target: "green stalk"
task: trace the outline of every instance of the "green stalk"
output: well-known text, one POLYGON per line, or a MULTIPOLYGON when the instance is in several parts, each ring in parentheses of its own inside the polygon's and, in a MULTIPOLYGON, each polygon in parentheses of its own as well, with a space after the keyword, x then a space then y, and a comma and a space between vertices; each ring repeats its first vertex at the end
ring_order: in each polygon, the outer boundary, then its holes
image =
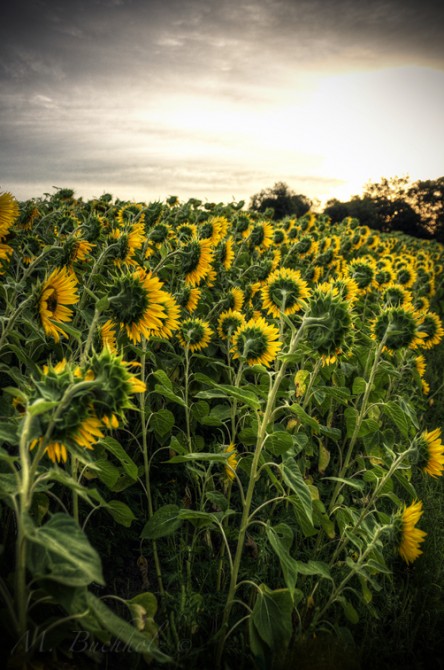
POLYGON ((187 345, 185 348, 185 368, 184 391, 186 429, 186 433, 188 449, 191 454, 192 451, 191 435, 190 424, 189 397, 189 378, 190 356, 189 346, 187 345))
MULTIPOLYGON (((148 449, 147 420, 146 419, 146 393, 144 392, 139 395, 142 437, 142 446, 144 465, 145 485, 145 489, 147 501, 148 513, 148 518, 151 519, 154 513, 152 498, 150 476, 150 467, 148 449)), ((161 596, 165 595, 163 583, 161 567, 157 549, 157 544, 154 539, 152 542, 155 568, 159 589, 161 596)), ((146 340, 144 337, 143 342, 143 348, 144 352, 141 356, 141 379, 145 382, 146 364, 146 340)))
MULTIPOLYGON (((375 353, 375 356, 361 404, 361 408, 358 416, 356 422, 346 455, 345 459, 339 474, 340 479, 345 477, 351 461, 352 456, 362 423, 367 411, 368 401, 373 385, 381 353, 385 343, 385 337, 379 345, 375 353)), ((329 508, 330 513, 332 511, 340 492, 344 485, 342 482, 337 482, 332 497, 329 508)))
MULTIPOLYGON (((282 365, 275 378, 269 393, 265 410, 259 428, 255 450, 251 467, 249 480, 239 531, 236 552, 234 557, 229 588, 221 626, 219 632, 219 640, 216 657, 216 668, 221 667, 222 656, 231 612, 237 587, 237 583, 244 547, 246 534, 250 519, 250 513, 256 481, 259 476, 259 464, 267 433, 267 427, 271 419, 275 404, 277 395, 287 367, 286 361, 282 361, 282 365)), ((288 353, 294 353, 305 322, 303 322, 298 332, 292 339, 288 353)))

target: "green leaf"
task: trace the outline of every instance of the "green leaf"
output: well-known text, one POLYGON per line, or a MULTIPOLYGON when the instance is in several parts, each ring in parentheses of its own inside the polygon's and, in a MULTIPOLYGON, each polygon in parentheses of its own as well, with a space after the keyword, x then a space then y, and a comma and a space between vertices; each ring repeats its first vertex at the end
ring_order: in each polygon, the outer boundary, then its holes
POLYGON ((367 383, 365 379, 361 377, 356 377, 353 382, 352 389, 353 396, 354 395, 361 395, 366 392, 367 383))
POLYGON ((106 459, 99 459, 94 462, 94 472, 97 473, 98 478, 110 489, 115 485, 118 480, 120 476, 120 472, 119 468, 106 459))
POLYGON ((283 463, 280 465, 284 482, 289 486, 293 493, 300 502, 304 513, 311 525, 313 524, 312 511, 312 502, 310 490, 304 480, 300 468, 294 459, 290 457, 286 457, 283 463))
POLYGON ((167 504, 157 510, 145 525, 140 536, 143 539, 149 539, 153 540, 173 534, 178 529, 182 522, 182 521, 179 517, 180 510, 178 506, 173 504, 167 504))
POLYGON ((107 510, 117 523, 125 527, 130 527, 132 522, 136 519, 136 517, 128 505, 118 500, 111 500, 106 502, 106 508, 107 510))
POLYGON ((186 407, 186 403, 182 398, 175 394, 173 390, 165 385, 156 384, 154 388, 154 392, 159 394, 171 401, 182 406, 182 407, 186 407))
POLYGON ((12 446, 15 446, 19 444, 19 437, 17 433, 17 426, 15 423, 3 421, 0 427, 0 441, 6 442, 12 446))
POLYGON ((294 537, 292 529, 284 523, 279 523, 276 527, 267 526, 266 531, 267 537, 279 560, 284 577, 285 583, 292 597, 295 591, 298 573, 296 560, 289 553, 294 537))
POLYGON ((344 597, 340 597, 342 598, 338 598, 342 606, 345 615, 348 621, 353 624, 357 624, 359 621, 359 616, 356 610, 350 602, 344 597))
POLYGON ((389 401, 383 405, 383 409, 385 413, 395 424, 401 433, 404 437, 408 437, 409 435, 410 424, 407 418, 405 412, 401 408, 397 402, 393 401, 389 401))
POLYGON ((42 577, 72 586, 85 586, 93 582, 104 585, 100 558, 96 550, 92 547, 84 533, 69 515, 62 513, 55 513, 42 527, 37 527, 29 520, 26 526, 26 534, 30 543, 28 555, 28 567, 35 577, 42 577))
POLYGON ((163 663, 171 663, 173 660, 158 649, 156 638, 146 632, 142 632, 117 615, 98 598, 88 591, 87 596, 88 605, 100 624, 114 636, 118 639, 125 643, 128 648, 140 654, 147 654, 157 661, 163 663))
POLYGON ((138 476, 138 468, 136 464, 127 453, 123 446, 115 439, 111 437, 107 437, 101 440, 97 443, 102 446, 114 456, 119 461, 127 475, 133 480, 137 480, 138 476))
POLYGON ((355 408, 351 407, 347 407, 344 411, 344 416, 346 424, 346 434, 349 439, 353 436, 355 430, 356 424, 359 414, 355 408))
POLYGON ((164 370, 159 369, 154 372, 153 371, 153 376, 159 381, 161 385, 171 390, 173 389, 173 385, 172 382, 167 374, 164 370))
POLYGON ((251 616, 252 621, 260 637, 268 646, 271 650, 276 651, 284 649, 288 646, 292 632, 292 620, 293 602, 289 589, 270 590, 265 584, 261 584, 251 616))
POLYGON ((291 405, 290 404, 289 408, 294 415, 295 413, 301 423, 310 427, 315 431, 313 432, 318 432, 319 428, 319 422, 315 418, 310 416, 299 404, 295 403, 291 405))
POLYGON ((18 490, 18 484, 16 476, 14 474, 4 473, 0 473, 0 498, 12 497, 17 494, 18 490))
POLYGON ((230 454, 229 452, 222 452, 217 454, 209 452, 193 452, 174 456, 165 463, 180 463, 198 460, 224 462, 229 458, 230 454))
POLYGON ((38 398, 33 404, 28 406, 28 411, 31 416, 36 416, 48 412, 61 403, 58 400, 54 401, 43 400, 42 398, 38 398))
POLYGON ((288 432, 284 431, 276 431, 267 436, 265 443, 265 448, 271 453, 275 456, 279 456, 283 454, 289 450, 293 445, 293 438, 288 432))
POLYGON ((171 430, 174 425, 175 421, 173 413, 167 409, 160 409, 152 415, 150 425, 153 429, 156 435, 162 438, 166 436, 171 430))
POLYGON ((251 391, 244 390, 234 386, 226 385, 215 385, 215 388, 211 390, 201 391, 197 393, 195 397, 204 399, 221 398, 230 396, 252 408, 253 409, 259 409, 261 405, 259 400, 255 394, 251 391))
POLYGON ((324 480, 329 480, 337 482, 342 482, 342 483, 360 491, 364 490, 365 486, 364 482, 346 478, 333 476, 329 476, 327 477, 323 477, 324 480))
POLYGON ((299 561, 295 561, 297 565, 297 569, 301 574, 308 575, 318 575, 326 579, 332 580, 328 564, 321 561, 310 560, 306 563, 299 561))

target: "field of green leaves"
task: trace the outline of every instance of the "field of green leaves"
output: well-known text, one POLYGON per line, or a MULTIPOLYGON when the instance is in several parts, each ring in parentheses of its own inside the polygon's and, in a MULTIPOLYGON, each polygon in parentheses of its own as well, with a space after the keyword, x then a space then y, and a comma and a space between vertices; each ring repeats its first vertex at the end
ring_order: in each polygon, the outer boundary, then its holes
POLYGON ((443 416, 435 407, 442 396, 442 336, 444 246, 395 233, 376 233, 350 217, 333 226, 327 216, 313 213, 276 222, 239 204, 205 204, 198 200, 132 203, 105 196, 86 202, 62 188, 56 194, 18 203, 10 193, 0 194, 0 624, 4 640, 2 651, 10 668, 152 668, 286 669, 387 667, 370 659, 379 644, 413 659, 413 642, 444 621, 429 594, 443 595, 444 575, 438 567, 444 547, 441 476, 444 470, 443 416), (403 616, 404 628, 387 629, 387 622, 403 616), (437 567, 420 571, 432 555, 437 567), (428 596, 420 604, 417 589, 428 596))

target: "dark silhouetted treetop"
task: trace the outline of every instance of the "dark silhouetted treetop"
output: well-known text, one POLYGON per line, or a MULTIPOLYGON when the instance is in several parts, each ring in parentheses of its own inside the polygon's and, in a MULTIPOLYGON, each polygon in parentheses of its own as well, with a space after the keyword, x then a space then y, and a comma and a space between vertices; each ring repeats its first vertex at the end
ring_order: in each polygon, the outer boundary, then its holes
POLYGON ((287 216, 293 216, 300 217, 309 211, 312 205, 312 201, 305 195, 297 194, 289 188, 287 184, 283 182, 276 182, 273 187, 264 189, 259 193, 252 196, 250 204, 250 209, 263 213, 267 210, 272 210, 272 219, 279 220, 287 216))

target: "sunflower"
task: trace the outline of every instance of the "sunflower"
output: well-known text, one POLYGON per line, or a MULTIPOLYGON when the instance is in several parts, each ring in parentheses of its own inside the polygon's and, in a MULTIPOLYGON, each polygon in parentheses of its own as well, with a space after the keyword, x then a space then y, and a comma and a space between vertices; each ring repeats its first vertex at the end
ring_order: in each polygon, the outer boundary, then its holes
POLYGON ((185 284, 192 286, 196 286, 200 281, 206 277, 211 269, 211 263, 213 259, 212 243, 208 240, 203 240, 193 240, 184 245, 181 250, 182 270, 185 275, 185 284))
POLYGON ((317 252, 319 246, 317 242, 313 237, 309 235, 305 235, 294 245, 293 250, 300 260, 317 252))
POLYGON ((188 348, 192 352, 199 351, 205 348, 209 344, 212 334, 212 330, 207 322, 197 318, 183 320, 178 331, 177 336, 180 343, 184 348, 188 348))
POLYGON ((237 287, 232 287, 229 291, 227 298, 228 308, 236 311, 240 311, 244 303, 245 297, 243 290, 237 287))
POLYGON ((226 240, 222 242, 217 249, 216 254, 217 262, 222 265, 227 272, 231 267, 235 256, 233 239, 231 237, 226 240))
POLYGON ((269 222, 264 221, 254 225, 248 237, 248 240, 252 248, 259 248, 264 250, 269 248, 273 242, 273 238, 274 230, 273 225, 269 222))
POLYGON ((437 428, 431 431, 424 431, 418 439, 419 464, 423 471, 434 478, 442 476, 444 469, 444 446, 441 440, 441 428, 437 428))
POLYGON ((181 243, 186 243, 197 237, 197 225, 190 223, 183 223, 177 227, 176 236, 177 240, 181 243))
POLYGON ((401 557, 406 563, 413 563, 423 552, 419 549, 419 545, 423 542, 426 536, 425 532, 415 527, 423 513, 422 505, 422 501, 416 501, 409 506, 404 508, 401 514, 400 540, 398 550, 401 557))
POLYGON ((393 351, 408 347, 414 348, 422 345, 425 334, 419 331, 420 317, 414 310, 411 304, 398 307, 387 307, 371 322, 371 338, 379 342, 384 341, 386 348, 393 351))
POLYGON ((311 293, 307 283, 303 280, 299 271, 286 268, 281 268, 271 273, 261 291, 263 307, 268 313, 277 318, 283 313, 287 315, 293 314, 301 309, 305 304, 311 293))
POLYGON ((79 298, 76 287, 78 281, 74 273, 65 267, 55 269, 43 284, 39 300, 39 309, 42 325, 46 334, 52 337, 56 342, 60 342, 60 335, 67 337, 66 333, 54 321, 65 323, 71 321, 73 310, 66 306, 78 303, 79 298))
POLYGON ((411 288, 414 284, 416 280, 417 275, 412 265, 408 264, 401 267, 397 270, 396 275, 396 281, 400 284, 406 288, 411 288))
POLYGON ((237 455, 236 448, 234 443, 230 443, 225 450, 225 452, 230 454, 226 461, 225 470, 226 475, 228 479, 233 480, 235 479, 235 471, 238 463, 237 459, 237 455))
POLYGON ((339 292, 338 288, 329 283, 324 283, 316 286, 309 300, 306 314, 309 318, 306 335, 307 341, 312 351, 322 357, 326 365, 335 361, 338 354, 348 347, 353 331, 353 325, 351 307, 351 303, 343 299, 339 292))
POLYGON ((233 334, 239 327, 245 323, 245 319, 244 315, 240 312, 235 310, 230 309, 225 311, 220 314, 218 321, 218 326, 217 331, 221 339, 231 338, 233 334))
POLYGON ((140 268, 131 274, 125 274, 120 277, 116 278, 109 294, 110 310, 112 314, 114 324, 120 324, 121 328, 125 330, 128 337, 132 342, 136 343, 140 341, 142 337, 148 337, 155 331, 162 328, 167 316, 164 304, 167 294, 162 288, 164 284, 150 273, 140 268))
POLYGON ((200 299, 201 295, 201 289, 197 287, 193 288, 188 286, 184 286, 179 296, 178 301, 180 306, 184 309, 190 313, 193 313, 196 309, 200 299))
POLYGON ((166 292, 162 304, 162 306, 166 315, 160 328, 154 329, 152 334, 155 336, 167 339, 171 337, 173 333, 179 326, 180 308, 173 296, 166 292))
POLYGON ((385 286, 382 292, 382 302, 384 306, 394 307, 398 307, 412 303, 411 302, 411 295, 409 291, 404 287, 400 284, 392 282, 385 286))
POLYGON ((200 239, 208 240, 212 246, 216 246, 226 235, 229 224, 228 220, 224 217, 213 217, 200 225, 198 233, 200 239))
POLYGON ((269 323, 262 317, 255 317, 241 325, 235 332, 232 339, 233 343, 231 350, 234 359, 241 358, 245 359, 248 365, 262 364, 268 366, 276 357, 283 344, 279 340, 279 331, 275 326, 269 323))
POLYGON ((358 259, 350 262, 346 267, 346 275, 351 278, 354 279, 361 293, 366 294, 376 285, 375 276, 376 274, 373 259, 363 260, 365 259, 358 259))
POLYGON ((139 203, 129 203, 121 207, 117 213, 116 219, 119 225, 123 226, 128 223, 133 223, 136 218, 139 223, 143 223, 144 220, 143 205, 139 203))
POLYGON ((110 237, 118 243, 118 247, 114 256, 114 264, 120 267, 123 265, 132 265, 136 264, 134 257, 135 252, 142 247, 145 240, 145 236, 143 223, 139 222, 132 225, 126 233, 118 228, 114 228, 110 233, 110 237))
POLYGON ((429 312, 426 314, 421 314, 421 321, 418 329, 420 334, 423 336, 421 340, 418 344, 421 348, 429 349, 440 343, 444 335, 444 329, 440 318, 435 312, 429 312))
POLYGON ((9 230, 19 215, 19 207, 17 202, 13 196, 10 193, 7 192, 0 194, 0 241, 8 235, 9 230))
POLYGON ((337 290, 339 296, 344 300, 352 305, 358 300, 359 296, 359 288, 355 280, 349 277, 344 277, 344 278, 333 280, 331 283, 332 288, 337 290))

